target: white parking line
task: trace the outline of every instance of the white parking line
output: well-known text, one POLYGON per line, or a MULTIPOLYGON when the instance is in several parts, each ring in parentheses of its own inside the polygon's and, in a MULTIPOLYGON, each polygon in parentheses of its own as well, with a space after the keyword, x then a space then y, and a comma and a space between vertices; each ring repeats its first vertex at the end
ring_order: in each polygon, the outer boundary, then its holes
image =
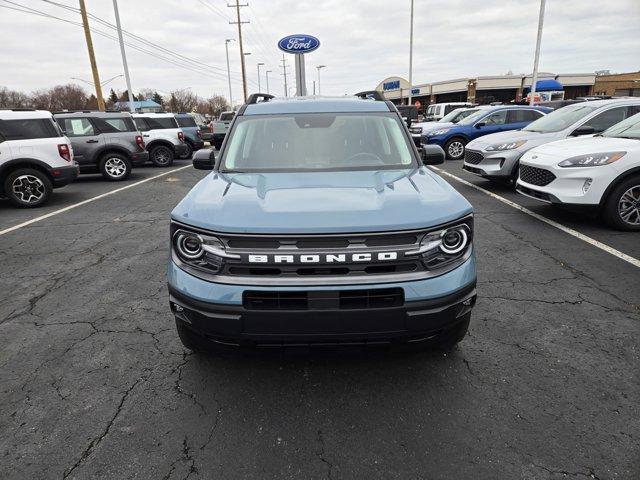
POLYGON ((46 214, 32 219, 0 231, 0 236, 54 216, 59 214, 106 197, 120 192, 140 185, 150 181, 191 167, 191 165, 186 165, 139 181, 116 189, 96 196, 77 203, 46 214))
POLYGON ((630 256, 603 243, 579 232, 547 218, 528 209, 516 203, 465 180, 437 167, 431 167, 440 174, 450 177, 463 184, 482 192, 491 197, 541 221, 562 231, 623 260, 637 267, 640 267, 640 260, 630 256))

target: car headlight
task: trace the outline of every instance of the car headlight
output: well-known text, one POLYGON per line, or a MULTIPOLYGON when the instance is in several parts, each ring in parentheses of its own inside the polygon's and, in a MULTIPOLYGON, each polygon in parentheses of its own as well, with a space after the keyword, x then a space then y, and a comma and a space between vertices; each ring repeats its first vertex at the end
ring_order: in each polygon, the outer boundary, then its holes
POLYGON ((569 158, 559 163, 558 166, 563 167, 588 167, 606 165, 615 162, 624 156, 628 152, 620 151, 615 152, 608 152, 582 155, 569 158))
POLYGON ((211 273, 217 273, 222 270, 226 259, 235 259, 240 258, 238 255, 230 254, 225 251, 224 244, 215 236, 189 230, 177 225, 172 224, 172 249, 180 261, 188 266, 211 273))
POLYGON ((526 143, 526 140, 519 140, 521 141, 511 142, 499 143, 491 145, 485 148, 485 151, 502 151, 515 149, 521 146, 526 143))
POLYGON ((442 135, 447 133, 451 130, 448 128, 444 129, 442 129, 434 130, 430 132, 426 133, 430 136, 442 135))
POLYGON ((472 247, 473 231, 473 217, 469 216, 458 223, 428 233, 421 239, 419 249, 411 252, 407 252, 408 255, 416 254, 421 256, 422 263, 427 270, 436 270, 446 266, 464 257, 472 247))

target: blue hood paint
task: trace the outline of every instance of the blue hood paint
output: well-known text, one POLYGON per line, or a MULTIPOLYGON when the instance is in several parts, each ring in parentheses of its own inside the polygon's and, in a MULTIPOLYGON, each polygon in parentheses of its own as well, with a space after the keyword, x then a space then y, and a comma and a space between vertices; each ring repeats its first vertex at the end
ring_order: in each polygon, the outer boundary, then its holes
POLYGON ((214 231, 230 233, 334 233, 406 230, 434 226, 459 218, 472 212, 472 207, 459 193, 439 176, 423 166, 419 169, 397 170, 294 173, 247 173, 225 174, 213 172, 198 183, 175 208, 171 215, 172 219, 190 225, 214 231))

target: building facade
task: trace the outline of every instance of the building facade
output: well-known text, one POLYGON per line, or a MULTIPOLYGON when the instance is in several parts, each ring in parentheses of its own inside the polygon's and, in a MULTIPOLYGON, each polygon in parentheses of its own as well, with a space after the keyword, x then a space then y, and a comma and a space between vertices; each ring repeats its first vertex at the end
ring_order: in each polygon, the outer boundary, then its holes
POLYGON ((628 73, 597 75, 595 81, 594 89, 594 94, 599 95, 622 96, 640 96, 640 71, 628 73))

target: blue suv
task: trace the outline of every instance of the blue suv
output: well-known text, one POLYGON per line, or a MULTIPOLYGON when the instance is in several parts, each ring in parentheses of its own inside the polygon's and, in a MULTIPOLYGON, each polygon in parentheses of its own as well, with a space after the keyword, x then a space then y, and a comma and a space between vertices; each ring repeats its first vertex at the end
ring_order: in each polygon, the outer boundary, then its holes
POLYGON ((253 94, 238 112, 223 143, 218 158, 212 149, 194 153, 194 168, 213 170, 186 195, 171 213, 168 277, 170 305, 182 343, 192 350, 265 347, 393 344, 453 346, 465 336, 476 297, 476 263, 473 245, 473 213, 471 205, 443 179, 423 165, 444 163, 444 151, 435 145, 417 149, 397 109, 376 92, 364 92, 354 97, 277 99, 265 94, 253 94))
POLYGON ((461 159, 464 155, 465 145, 470 141, 485 135, 503 131, 522 129, 531 122, 552 111, 552 109, 546 107, 511 105, 513 106, 502 105, 500 106, 484 106, 478 107, 478 111, 461 120, 456 125, 430 131, 421 137, 423 143, 440 145, 446 153, 447 157, 454 160, 461 159))
POLYGON ((194 116, 188 113, 178 113, 174 115, 179 126, 184 134, 184 141, 186 145, 186 151, 181 158, 190 158, 195 151, 204 148, 204 143, 202 131, 196 122, 194 116))

